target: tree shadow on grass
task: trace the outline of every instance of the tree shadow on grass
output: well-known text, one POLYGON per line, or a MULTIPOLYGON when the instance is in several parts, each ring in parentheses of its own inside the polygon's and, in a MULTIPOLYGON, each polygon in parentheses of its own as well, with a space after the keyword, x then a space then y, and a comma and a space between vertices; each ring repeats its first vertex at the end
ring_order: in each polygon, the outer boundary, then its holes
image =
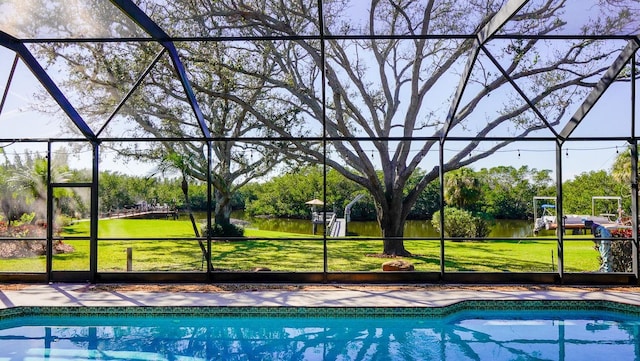
POLYGON ((315 240, 268 240, 264 241, 258 240, 249 240, 242 242, 231 242, 217 247, 215 243, 212 250, 212 262, 215 269, 242 271, 247 271, 259 267, 265 267, 272 270, 285 271, 321 271, 323 258, 322 241, 315 240))
MULTIPOLYGON (((449 252, 445 252, 445 269, 451 272, 459 271, 460 272, 472 271, 485 272, 549 272, 553 270, 555 266, 552 262, 550 254, 548 260, 543 255, 537 256, 532 253, 527 253, 517 247, 524 247, 516 241, 507 241, 477 242, 458 242, 448 248, 449 252)), ((548 243, 544 243, 544 246, 551 245, 548 243)), ((537 244, 531 243, 530 246, 534 246, 537 244)))
MULTIPOLYGON (((323 241, 315 239, 311 240, 255 240, 227 242, 214 242, 212 246, 212 263, 215 271, 250 271, 257 267, 265 267, 274 271, 303 272, 321 272, 323 268, 323 241)), ((100 270, 126 270, 126 248, 133 247, 133 270, 138 271, 201 271, 206 269, 206 262, 203 262, 201 250, 195 240, 175 241, 101 241, 100 245, 98 266, 100 270)), ((448 272, 465 271, 492 272, 548 272, 553 270, 551 256, 534 259, 527 254, 513 255, 520 246, 515 242, 493 242, 493 247, 487 242, 462 242, 448 245, 445 254, 445 267, 448 272)), ((379 271, 386 260, 366 256, 379 250, 381 245, 375 241, 329 241, 328 246, 328 271, 337 272, 361 271, 368 272, 379 271)), ((416 271, 438 271, 440 266, 440 253, 439 242, 412 243, 409 249, 415 252, 413 257, 402 257, 415 265, 416 271)), ((56 262, 75 264, 88 263, 88 250, 66 254, 56 255, 56 262)), ((553 245, 546 241, 545 245, 553 245)))

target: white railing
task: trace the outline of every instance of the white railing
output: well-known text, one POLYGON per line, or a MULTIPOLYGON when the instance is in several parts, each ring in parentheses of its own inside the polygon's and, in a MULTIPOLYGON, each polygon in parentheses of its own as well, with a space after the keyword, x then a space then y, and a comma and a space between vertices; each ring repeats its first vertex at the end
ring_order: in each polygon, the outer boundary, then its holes
POLYGON ((335 218, 335 212, 313 212, 312 215, 312 221, 315 223, 325 223, 330 222, 330 221, 334 216, 335 218))
POLYGON ((331 212, 331 217, 328 224, 326 234, 332 235, 332 230, 336 223, 337 216, 335 213, 331 212))

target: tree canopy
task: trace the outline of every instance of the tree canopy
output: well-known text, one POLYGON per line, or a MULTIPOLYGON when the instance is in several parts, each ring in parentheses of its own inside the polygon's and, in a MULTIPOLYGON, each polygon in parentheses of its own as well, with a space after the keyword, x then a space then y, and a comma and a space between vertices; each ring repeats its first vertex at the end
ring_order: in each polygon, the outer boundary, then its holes
MULTIPOLYGON (((358 8, 352 2, 326 0, 320 10, 315 2, 284 3, 276 0, 210 3, 218 24, 241 36, 267 38, 286 35, 284 40, 238 43, 236 57, 255 59, 241 67, 236 61, 225 64, 228 69, 254 78, 273 88, 273 98, 281 104, 296 104, 304 121, 302 128, 285 128, 265 117, 257 117, 279 136, 289 138, 312 135, 329 137, 329 157, 322 146, 309 142, 293 142, 285 151, 310 162, 323 162, 366 189, 374 200, 383 236, 385 254, 409 255, 402 241, 404 223, 424 188, 441 174, 439 166, 428 168, 419 182, 409 185, 408 181, 421 164, 432 158, 437 159, 443 138, 450 134, 466 135, 472 139, 446 157, 443 164, 445 172, 457 169, 489 156, 514 141, 558 125, 574 97, 586 94, 595 84, 593 78, 607 69, 611 55, 619 50, 588 39, 568 39, 550 46, 544 39, 518 37, 524 33, 549 34, 565 26, 564 11, 570 11, 565 0, 550 0, 527 4, 500 29, 494 29, 492 21, 503 5, 503 1, 476 2, 442 1, 372 1, 367 5, 368 17, 355 25, 350 18, 358 8), (467 37, 430 37, 434 34, 477 34, 487 30, 499 31, 507 38, 489 46, 467 37), (460 87, 451 86, 453 74, 464 72, 465 63, 471 66, 462 98, 460 87), (486 147, 481 138, 492 136, 504 137, 486 147), (323 42, 300 34, 323 34, 323 42), (518 82, 521 92, 514 91, 514 82, 518 82), (477 114, 485 112, 485 119, 479 119, 477 114)), ((637 18, 632 20, 623 4, 611 2, 611 12, 600 14, 583 27, 582 33, 613 32, 638 28, 637 18)), ((261 113, 245 99, 228 97, 256 114, 261 113)))
MULTIPOLYGON (((275 109, 264 94, 264 80, 247 78, 227 68, 231 65, 243 68, 251 60, 237 57, 232 46, 222 43, 198 42, 184 42, 179 49, 204 120, 204 125, 195 120, 186 92, 175 71, 172 60, 160 46, 146 42, 116 45, 88 42, 71 44, 51 43, 38 48, 40 54, 54 60, 49 67, 69 69, 69 76, 63 85, 74 92, 79 91, 86 95, 77 99, 77 108, 88 117, 90 125, 107 136, 158 140, 146 142, 113 142, 105 145, 124 157, 130 157, 157 165, 160 172, 181 174, 187 180, 212 181, 216 222, 229 223, 232 196, 249 181, 263 176, 285 159, 274 144, 267 146, 261 142, 240 140, 244 137, 263 138, 270 132, 252 112, 219 94, 233 94, 251 103, 254 110, 259 111, 262 117, 285 128, 296 120, 290 107, 275 109), (217 141, 194 140, 208 135, 217 141), (114 102, 122 103, 113 114, 114 102), (183 139, 174 142, 167 139, 183 139)), ((151 1, 143 1, 141 6, 162 7, 164 25, 179 29, 184 18, 192 19, 189 31, 211 35, 221 35, 221 30, 210 24, 207 18, 198 16, 202 4, 189 1, 179 1, 156 5, 151 1)), ((129 22, 124 19, 110 27, 117 27, 119 34, 134 35, 129 22)), ((90 12, 101 13, 112 5, 104 1, 91 5, 90 12)), ((65 21, 60 18, 42 17, 49 21, 65 21)), ((50 25, 64 27, 63 23, 50 25)))

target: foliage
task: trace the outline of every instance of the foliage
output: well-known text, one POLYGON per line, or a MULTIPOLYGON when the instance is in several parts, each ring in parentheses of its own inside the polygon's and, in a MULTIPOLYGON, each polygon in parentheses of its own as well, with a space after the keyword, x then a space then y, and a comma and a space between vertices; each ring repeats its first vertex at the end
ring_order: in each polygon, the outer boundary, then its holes
MULTIPOLYGON (((323 199, 324 188, 323 184, 326 177, 326 204, 324 208, 330 211, 334 210, 341 215, 346 205, 352 200, 354 196, 362 191, 361 187, 345 178, 334 170, 329 170, 325 177, 321 167, 306 167, 272 178, 266 182, 252 186, 253 193, 251 199, 247 202, 246 211, 251 215, 266 215, 287 218, 310 218, 311 207, 304 203, 314 198, 323 199)), ((358 212, 354 212, 351 219, 358 219, 358 212)), ((323 209, 320 205, 317 210, 323 209)))
MULTIPOLYGON (((447 237, 456 238, 479 238, 486 237, 490 232, 490 228, 488 222, 482 217, 473 215, 471 212, 465 210, 452 207, 444 207, 444 232, 447 237)), ((432 220, 432 224, 437 231, 440 232, 440 212, 438 211, 434 213, 432 220)))
MULTIPOLYGON (((253 216, 260 215, 266 215, 284 218, 309 218, 310 207, 304 203, 314 198, 322 199, 324 179, 321 166, 299 168, 268 180, 261 183, 251 183, 246 186, 241 193, 241 197, 245 204, 247 213, 253 216)), ((343 216, 344 209, 353 199, 357 194, 362 194, 366 191, 357 184, 349 180, 337 171, 329 169, 326 176, 327 186, 327 210, 335 210, 339 216, 343 216)), ((439 206, 439 189, 438 182, 433 182, 422 192, 408 218, 413 219, 429 219, 439 206)), ((372 198, 368 196, 361 199, 351 207, 351 220, 376 220, 376 209, 372 198)), ((420 170, 410 178, 410 182, 419 182, 421 175, 420 170)))
POLYGON ((0 237, 15 237, 19 238, 30 237, 45 237, 47 228, 45 224, 34 225, 26 223, 14 226, 10 226, 6 221, 0 221, 0 237))
POLYGON ((205 237, 209 236, 214 237, 231 237, 235 238, 244 236, 244 228, 231 223, 226 224, 212 224, 212 227, 210 229, 210 233, 207 229, 205 224, 202 228, 202 236, 205 237))
MULTIPOLYGON (((623 199, 623 209, 630 209, 630 199, 628 196, 630 190, 621 184, 615 181, 613 177, 604 170, 581 173, 573 179, 563 183, 563 212, 566 214, 591 214, 592 206, 592 196, 621 196, 623 199)), ((595 210, 596 214, 604 213, 617 214, 617 202, 611 201, 606 202, 605 201, 597 203, 595 210)))
MULTIPOLYGON (((33 222, 35 218, 35 213, 33 212, 29 213, 23 213, 18 220, 20 224, 28 224, 33 222)), ((40 224, 45 224, 44 222, 40 224)))
MULTIPOLYGON (((33 213, 33 222, 46 222, 47 217, 48 183, 82 183, 88 180, 87 172, 80 170, 73 170, 69 168, 67 156, 65 152, 56 153, 52 156, 50 165, 48 157, 27 152, 22 155, 15 155, 14 159, 8 159, 5 155, 5 161, 0 168, 0 189, 2 193, 0 204, 5 217, 9 222, 18 221, 23 214, 33 213)), ((56 213, 84 215, 88 215, 88 209, 81 193, 77 188, 57 186, 52 189, 53 203, 56 213)))
POLYGON ((482 206, 482 211, 495 219, 529 219, 533 217, 533 206, 532 201, 534 196, 553 195, 555 191, 550 175, 550 170, 529 169, 526 165, 517 169, 510 166, 496 166, 488 169, 484 168, 479 171, 477 175, 481 180, 482 196, 479 202, 482 206))
POLYGON ((26 195, 22 192, 16 192, 11 186, 8 181, 11 175, 15 170, 15 168, 7 159, 0 168, 0 209, 5 219, 11 224, 11 222, 18 220, 22 214, 30 211, 26 195))
MULTIPOLYGON (((407 218, 408 219, 414 219, 427 220, 431 219, 433 213, 440 209, 440 193, 439 180, 434 180, 428 184, 418 197, 407 218)), ((406 191, 407 192, 418 185, 416 185, 423 177, 425 172, 421 169, 417 169, 409 179, 406 191)), ((373 203, 371 201, 372 210, 375 211, 373 203)))
POLYGON ((480 180, 472 169, 465 167, 449 172, 445 175, 444 198, 446 202, 449 206, 461 209, 474 210, 477 202, 481 197, 481 187, 480 180))
MULTIPOLYGON (((212 182, 215 218, 228 223, 231 210, 231 200, 234 194, 249 181, 263 176, 282 163, 284 156, 281 152, 256 141, 242 141, 242 137, 265 138, 269 133, 252 112, 246 111, 242 105, 224 98, 221 94, 250 102, 259 114, 282 127, 295 127, 297 107, 280 105, 273 108, 263 89, 264 81, 248 79, 240 72, 230 71, 225 65, 242 66, 253 59, 236 57, 235 45, 225 42, 182 42, 179 51, 181 58, 172 54, 153 60, 163 47, 157 43, 141 42, 107 45, 88 42, 75 44, 49 43, 37 48, 38 56, 49 59, 48 68, 68 72, 61 86, 69 93, 83 93, 74 104, 90 125, 102 126, 104 114, 111 113, 114 107, 137 81, 141 80, 139 87, 118 110, 118 115, 127 125, 128 138, 182 138, 195 140, 146 142, 143 146, 136 142, 122 142, 109 146, 125 159, 134 159, 157 166, 170 176, 184 176, 189 181, 212 182), (188 70, 189 90, 177 79, 175 66, 180 61, 188 70), (204 141, 198 137, 216 137, 225 141, 204 141), (138 80, 148 66, 150 75, 138 80), (191 106, 190 101, 197 101, 197 106, 191 106)), ((202 16, 203 9, 209 9, 213 2, 171 1, 158 5, 155 1, 143 0, 138 4, 141 8, 150 7, 159 13, 157 19, 161 27, 177 29, 184 25, 184 18, 191 18, 188 31, 215 37, 223 35, 222 27, 212 25, 210 16, 202 16)), ((111 18, 105 29, 116 29, 119 38, 125 34, 136 37, 136 31, 130 27, 128 20, 111 18)), ((112 10, 113 4, 106 2, 95 2, 85 8, 88 13, 103 13, 112 10)), ((68 27, 64 19, 53 17, 43 17, 42 22, 54 28, 63 29, 68 27)), ((105 133, 118 132, 117 128, 105 123, 105 133)), ((199 209, 205 197, 193 197, 199 209)), ((52 12, 63 11, 52 5, 48 9, 52 12)), ((107 204, 103 210, 107 210, 117 204, 107 204)))
MULTIPOLYGON (((362 22, 351 19, 360 2, 335 0, 313 2, 272 0, 159 2, 140 0, 135 5, 152 12, 159 28, 215 39, 226 35, 261 41, 181 41, 177 52, 172 41, 86 42, 47 42, 33 49, 55 71, 69 71, 63 86, 80 95, 74 105, 89 118, 103 119, 133 86, 137 87, 117 114, 134 125, 130 137, 213 137, 224 140, 207 143, 198 141, 148 143, 151 149, 119 149, 122 153, 157 162, 172 151, 191 159, 189 177, 214 182, 217 215, 227 216, 230 196, 242 185, 278 165, 286 153, 291 162, 323 162, 366 189, 374 203, 387 254, 408 255, 402 242, 389 243, 403 235, 404 224, 425 188, 442 174, 481 160, 518 139, 559 124, 572 100, 586 94, 609 65, 606 60, 621 49, 584 37, 564 39, 548 48, 550 39, 508 37, 523 34, 556 34, 565 30, 571 1, 525 2, 503 27, 500 22, 506 1, 371 1, 362 22), (478 138, 447 155, 445 163, 426 170, 418 182, 408 181, 427 157, 437 158, 440 143, 450 132, 478 138), (507 37, 487 48, 473 36, 452 37, 448 34, 491 35, 497 33, 507 37), (175 76, 176 56, 182 57, 193 91, 175 76), (316 135, 321 125, 323 134, 333 139, 326 147, 315 141, 278 141, 316 135), (442 87, 463 73, 465 64, 470 64, 466 88, 442 87), (478 139, 496 135, 490 146, 478 139), (244 136, 268 141, 238 142, 244 136), (196 94, 199 106, 186 102, 196 94), (213 164, 202 155, 214 153, 213 164), (514 80, 522 91, 513 93, 514 80), (149 75, 138 79, 148 66, 149 75), (446 34, 441 38, 431 38, 432 34, 446 34), (490 94, 507 94, 501 99, 490 94), (399 134, 404 139, 390 141, 399 134), (369 140, 357 141, 364 134, 369 140)), ((603 0, 601 10, 585 21, 579 32, 586 34, 638 34, 638 25, 625 2, 603 0)), ((38 38, 37 28, 55 29, 61 36, 74 34, 65 17, 50 17, 43 13, 64 13, 61 4, 51 3, 45 12, 10 19, 13 27, 26 30, 26 37, 38 38)), ((135 39, 141 37, 140 28, 106 16, 97 18, 97 28, 114 33, 105 35, 135 39)), ((104 14, 111 10, 111 2, 93 2, 82 9, 88 14, 104 14)))
POLYGON ((631 153, 632 149, 630 145, 616 156, 616 158, 611 168, 611 174, 614 179, 618 182, 622 184, 629 184, 631 181, 631 158, 632 160, 631 153))
POLYGON ((31 212, 32 208, 30 205, 26 195, 21 193, 12 191, 7 187, 3 187, 4 191, 0 190, 2 193, 0 200, 0 207, 5 219, 10 223, 14 221, 18 221, 22 216, 24 214, 31 212))
POLYGON ((70 225, 74 222, 74 218, 68 215, 64 214, 60 214, 57 218, 55 222, 56 223, 56 227, 65 227, 70 225))
MULTIPOLYGON (((469 168, 465 168, 469 176, 478 179, 482 190, 474 208, 486 214, 491 218, 524 219, 532 215, 531 200, 534 195, 555 193, 548 170, 539 171, 525 166, 518 168, 499 166, 474 172, 469 168)), ((250 183, 232 197, 232 209, 241 209, 246 206, 247 213, 253 215, 266 215, 289 218, 307 218, 311 208, 303 203, 313 198, 321 197, 324 179, 321 167, 303 167, 260 183, 250 183)), ((142 201, 150 203, 165 204, 182 210, 185 206, 179 179, 129 175, 107 171, 99 174, 99 202, 100 212, 121 209, 142 201)), ((581 174, 573 180, 565 182, 565 206, 569 212, 583 213, 590 212, 590 192, 599 195, 614 191, 624 194, 625 188, 612 180, 612 177, 602 171, 581 174)), ((336 210, 341 217, 345 206, 357 195, 365 191, 362 187, 346 178, 335 170, 329 169, 326 175, 328 210, 336 210)), ((3 202, 5 219, 12 222, 17 221, 26 213, 34 214, 30 205, 35 201, 28 193, 13 191, 7 177, 2 184, 2 173, 11 174, 13 164, 0 165, 0 186, 4 185, 3 202)), ((430 219, 439 206, 439 184, 435 180, 426 187, 409 215, 410 219, 430 219)), ((86 217, 88 213, 88 204, 77 192, 69 192, 59 198, 60 209, 72 216, 79 212, 86 217)), ((190 186, 190 206, 194 211, 207 211, 207 185, 203 182, 194 181, 190 186)), ((371 197, 366 197, 354 204, 351 213, 351 220, 376 220, 375 206, 371 197)), ((418 182, 423 171, 418 170, 409 181, 418 182)), ((630 199, 625 198, 625 206, 630 199)))
MULTIPOLYGON (((191 210, 198 211, 206 211, 208 207, 207 186, 204 182, 196 182, 189 185, 189 198, 190 206, 191 210)), ((213 200, 213 205, 215 208, 215 200, 213 200)))
MULTIPOLYGON (((184 206, 184 201, 180 186, 179 180, 169 178, 149 177, 127 175, 116 172, 106 171, 99 174, 99 198, 100 212, 107 212, 113 210, 122 209, 140 202, 144 201, 150 204, 166 204, 171 207, 180 208, 184 206)), ((206 205, 206 188, 205 186, 204 195, 199 197, 194 197, 197 201, 204 197, 206 205)), ((198 193, 201 188, 193 187, 195 190, 191 193, 198 193)), ((203 207, 198 209, 207 209, 203 207)))
MULTIPOLYGON (((46 242, 44 239, 47 234, 47 223, 30 224, 33 214, 24 214, 22 223, 13 226, 4 221, 0 221, 0 237, 12 239, 6 239, 0 242, 0 259, 20 258, 21 259, 27 257, 41 256, 46 254, 46 242), (28 240, 24 238, 37 238, 28 240)), ((53 245, 53 250, 54 254, 69 253, 74 251, 73 247, 60 240, 56 240, 53 245)), ((60 229, 55 226, 53 234, 57 236, 60 229)))
POLYGON ((491 228, 490 221, 485 217, 487 216, 479 215, 474 215, 473 218, 473 225, 475 229, 475 237, 480 238, 487 237, 491 232, 491 228))
POLYGON ((135 189, 136 179, 119 173, 106 171, 108 172, 101 172, 99 176, 98 190, 99 194, 99 206, 100 212, 107 212, 125 208, 125 206, 134 204, 138 201, 135 189))

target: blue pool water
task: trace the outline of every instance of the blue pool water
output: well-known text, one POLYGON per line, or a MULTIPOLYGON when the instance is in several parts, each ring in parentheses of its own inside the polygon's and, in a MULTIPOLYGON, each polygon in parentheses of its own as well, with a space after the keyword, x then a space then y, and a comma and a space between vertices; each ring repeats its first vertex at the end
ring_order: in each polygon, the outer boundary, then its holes
POLYGON ((640 360, 640 318, 607 311, 464 311, 440 318, 430 317, 392 317, 391 309, 389 317, 241 317, 211 317, 158 315, 151 317, 129 316, 22 316, 0 320, 0 361, 21 361, 48 360, 57 361, 100 360, 418 360, 600 360, 616 361, 640 360))

